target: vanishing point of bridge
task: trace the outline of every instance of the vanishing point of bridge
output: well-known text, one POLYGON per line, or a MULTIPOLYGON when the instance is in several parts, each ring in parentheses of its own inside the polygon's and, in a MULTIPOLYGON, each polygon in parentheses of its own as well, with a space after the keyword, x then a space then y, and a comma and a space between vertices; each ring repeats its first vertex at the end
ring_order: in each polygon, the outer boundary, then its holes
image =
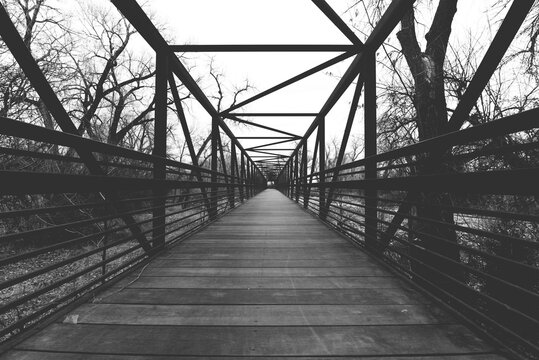
POLYGON ((413 5, 414 0, 393 0, 366 40, 362 41, 324 0, 311 1, 348 39, 349 45, 313 44, 169 45, 135 0, 110 0, 155 52, 155 115, 152 124, 152 154, 140 152, 82 137, 77 123, 63 105, 21 37, 5 8, 0 4, 0 36, 54 125, 47 128, 6 116, 0 116, 2 168, 0 172, 0 242, 2 246, 0 290, 1 359, 104 359, 295 358, 435 359, 478 360, 539 356, 539 255, 537 202, 539 178, 538 142, 521 134, 537 134, 539 109, 526 110, 476 126, 466 126, 468 116, 533 5, 533 0, 515 0, 440 135, 382 153, 377 145, 376 52, 413 5), (339 55, 221 111, 216 109, 175 53, 177 52, 335 52, 339 55), (246 105, 348 59, 352 62, 317 113, 241 113, 246 105), (190 135, 185 107, 178 90, 180 83, 211 117, 211 135, 207 141, 209 165, 200 160, 190 135), (330 169, 326 161, 326 117, 349 87, 354 91, 339 151, 330 169), (172 112, 180 125, 190 160, 187 164, 167 158, 167 129, 172 112), (257 117, 313 117, 307 131, 302 136, 256 122, 257 117), (362 109, 365 158, 345 163, 345 154, 358 109, 362 109), (235 136, 228 121, 274 133, 279 136, 235 136), (260 145, 245 147, 246 139, 261 141, 260 145))

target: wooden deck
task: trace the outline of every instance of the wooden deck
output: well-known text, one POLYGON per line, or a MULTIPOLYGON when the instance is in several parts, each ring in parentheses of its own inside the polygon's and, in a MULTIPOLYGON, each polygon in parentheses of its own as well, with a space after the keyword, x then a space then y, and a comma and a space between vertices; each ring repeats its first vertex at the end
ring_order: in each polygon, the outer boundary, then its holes
POLYGON ((491 347, 363 253, 275 190, 266 190, 207 228, 152 262, 141 274, 135 274, 89 303, 70 312, 77 318, 77 323, 59 322, 52 324, 6 353, 1 359, 121 359, 269 358, 324 359, 343 357, 374 359, 501 359, 491 347))

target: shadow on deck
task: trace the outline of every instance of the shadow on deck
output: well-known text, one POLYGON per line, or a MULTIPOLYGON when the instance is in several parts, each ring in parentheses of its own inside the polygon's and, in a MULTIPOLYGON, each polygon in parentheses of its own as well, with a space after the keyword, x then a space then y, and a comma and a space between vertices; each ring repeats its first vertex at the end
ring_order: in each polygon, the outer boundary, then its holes
POLYGON ((144 268, 102 294, 92 302, 76 308, 67 316, 72 321, 56 322, 22 342, 1 358, 8 359, 142 359, 222 357, 232 358, 267 357, 315 357, 328 358, 343 357, 447 359, 501 359, 494 349, 381 266, 367 255, 309 215, 276 190, 266 190, 239 208, 179 245, 171 248, 144 268))

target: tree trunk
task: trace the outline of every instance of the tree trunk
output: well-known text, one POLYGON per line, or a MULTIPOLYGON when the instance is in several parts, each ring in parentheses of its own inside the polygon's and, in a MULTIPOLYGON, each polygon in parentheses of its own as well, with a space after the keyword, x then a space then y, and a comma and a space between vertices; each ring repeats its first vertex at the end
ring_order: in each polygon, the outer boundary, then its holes
MULTIPOLYGON (((416 121, 419 141, 441 135, 448 120, 444 87, 444 73, 443 69, 448 40, 451 30, 451 25, 456 9, 457 0, 440 0, 431 28, 426 35, 427 43, 426 50, 421 52, 416 36, 414 11, 412 10, 401 19, 402 29, 397 35, 402 47, 404 55, 413 77, 415 86, 414 104, 416 111, 416 121)), ((414 221, 412 246, 410 253, 413 258, 411 262, 411 269, 419 281, 447 288, 453 283, 447 276, 462 280, 462 276, 455 263, 460 261, 459 251, 456 245, 457 237, 455 230, 448 226, 454 224, 453 212, 440 209, 440 206, 451 206, 450 194, 436 193, 419 193, 417 216, 424 220, 414 221), (440 221, 449 225, 439 225, 440 221)), ((432 152, 421 156, 419 166, 415 169, 418 176, 444 173, 448 172, 448 167, 444 163, 445 153, 432 152)))

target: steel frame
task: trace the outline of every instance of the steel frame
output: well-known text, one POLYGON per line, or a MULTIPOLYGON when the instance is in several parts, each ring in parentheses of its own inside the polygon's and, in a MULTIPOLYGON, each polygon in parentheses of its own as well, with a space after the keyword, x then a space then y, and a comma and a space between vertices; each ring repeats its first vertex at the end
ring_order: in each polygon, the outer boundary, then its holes
MULTIPOLYGON (((110 0, 156 53, 154 147, 151 155, 81 138, 74 124, 29 52, 4 8, 0 4, 0 35, 62 131, 55 131, 0 117, 0 134, 71 147, 77 151, 78 158, 40 154, 4 149, 5 153, 83 164, 88 175, 45 174, 20 171, 0 171, 3 180, 2 195, 15 195, 95 192, 103 195, 104 201, 80 205, 95 208, 110 207, 107 216, 1 237, 4 242, 22 236, 40 236, 66 227, 119 218, 123 224, 113 231, 129 229, 130 235, 117 243, 134 239, 138 243, 120 254, 144 250, 141 255, 124 263, 120 268, 107 271, 107 264, 120 258, 118 254, 55 283, 59 286, 100 266, 104 269, 99 279, 64 297, 58 304, 70 303, 82 291, 89 291, 98 284, 154 254, 166 245, 192 233, 263 189, 270 175, 276 177, 275 186, 292 199, 355 242, 377 255, 423 286, 434 296, 449 304, 466 316, 487 336, 506 337, 529 351, 539 353, 539 348, 522 328, 507 322, 507 317, 518 317, 526 329, 538 329, 537 311, 528 309, 539 299, 537 294, 506 280, 466 266, 430 249, 419 248, 414 239, 426 235, 410 224, 434 222, 412 212, 422 205, 421 193, 452 193, 538 195, 539 172, 537 168, 481 172, 378 178, 380 170, 406 168, 393 162, 406 156, 446 152, 455 146, 537 128, 538 108, 475 127, 461 130, 471 110, 508 48, 533 4, 532 0, 514 1, 442 135, 407 147, 379 154, 377 150, 376 80, 376 52, 405 14, 414 4, 414 0, 393 0, 367 39, 363 43, 325 0, 311 1, 342 33, 351 44, 276 44, 180 45, 168 44, 135 0, 110 0), (342 52, 335 57, 221 111, 217 110, 181 62, 176 52, 342 52), (352 57, 351 64, 318 112, 238 112, 244 106, 352 57), (211 162, 209 170, 199 164, 179 94, 176 78, 185 86, 211 117, 211 162), (355 80, 355 89, 335 166, 326 169, 326 116, 355 80), (523 299, 513 303, 488 294, 471 294, 466 283, 427 260, 426 256, 501 284, 519 293, 523 299), (167 98, 170 91, 192 163, 186 164, 167 159, 167 98), (365 158, 344 164, 346 149, 362 92, 364 97, 365 158), (259 117, 290 117, 297 121, 314 118, 304 135, 299 135, 244 119, 259 117), (95 154, 105 154, 137 162, 124 167, 148 172, 149 176, 133 177, 108 176, 102 167, 116 164, 100 160, 95 154), (227 124, 227 119, 274 132, 277 136, 236 136, 227 124), (202 221, 188 219, 188 223, 172 229, 171 211, 178 203, 201 216, 202 221), (406 268, 396 261, 397 256, 439 275, 439 284, 412 268, 406 268), (196 189, 201 192, 191 194, 191 200, 182 200, 175 190, 196 189), (393 200, 383 197, 390 191, 404 193, 403 200, 393 200), (239 140, 264 140, 261 144, 244 148, 239 140), (476 308, 479 302, 500 311, 502 315, 476 308), (314 150, 309 161, 308 141, 314 134, 314 150), (142 221, 135 216, 141 212, 151 213, 151 219, 142 221), (126 204, 138 201, 144 206, 135 211, 126 204), (485 323, 496 330, 495 335, 476 324, 485 323), (223 145, 222 133, 230 140, 229 149, 223 145), (398 204, 398 210, 387 206, 392 202, 398 204), (143 228, 148 222, 152 223, 150 231, 143 228), (383 217, 388 214, 392 216, 390 222, 383 217)), ((537 243, 442 222, 437 225, 537 250, 537 243)), ((527 276, 538 274, 538 268, 458 244, 449 244, 463 250, 516 267, 527 276)), ((445 210, 538 222, 538 216, 489 210, 450 207, 445 210)), ((48 305, 0 331, 0 337, 27 326, 58 305, 48 305)), ((504 149, 492 150, 484 149, 466 155, 471 158, 508 151, 537 150, 537 143, 504 149)), ((59 211, 69 208, 60 206, 46 209, 28 209, 1 214, 0 218, 36 214, 46 211, 59 211)), ((8 311, 41 295, 44 289, 1 306, 0 311, 8 311)), ((45 269, 0 284, 3 289, 60 266, 55 263, 45 269)), ((9 264, 54 248, 48 247, 1 261, 9 264)), ((81 243, 104 232, 68 240, 62 244, 81 243)), ((102 246, 99 251, 112 248, 115 243, 102 246)), ((182 214, 188 211, 183 209, 172 214, 182 214)), ((435 239, 447 243, 448 239, 435 239)))

